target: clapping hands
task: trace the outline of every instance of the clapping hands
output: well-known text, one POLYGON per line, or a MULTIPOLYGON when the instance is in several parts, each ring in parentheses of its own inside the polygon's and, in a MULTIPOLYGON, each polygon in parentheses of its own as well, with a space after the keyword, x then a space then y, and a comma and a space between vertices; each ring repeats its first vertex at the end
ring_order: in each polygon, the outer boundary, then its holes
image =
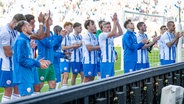
POLYGON ((43 57, 42 59, 39 60, 40 64, 40 68, 43 69, 49 68, 47 67, 51 64, 50 61, 46 60, 45 61, 43 57))

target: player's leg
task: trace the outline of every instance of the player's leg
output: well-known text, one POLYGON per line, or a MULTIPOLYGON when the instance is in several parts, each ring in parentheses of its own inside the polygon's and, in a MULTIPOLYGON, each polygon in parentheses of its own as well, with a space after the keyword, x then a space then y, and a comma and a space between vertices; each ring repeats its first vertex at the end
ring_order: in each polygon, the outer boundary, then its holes
MULTIPOLYGON (((82 69, 81 70, 82 66, 82 63, 80 62, 72 62, 71 65, 72 72, 71 85, 75 85, 76 84, 76 80, 78 73, 80 73, 82 69)), ((83 78, 82 79, 83 81, 83 78)))
POLYGON ((60 65, 60 63, 55 62, 54 66, 56 79, 56 91, 59 87, 59 85, 61 81, 61 76, 60 67, 59 63, 60 65))
POLYGON ((4 103, 11 100, 12 91, 12 87, 4 87, 4 95, 2 96, 1 103, 4 103))
POLYGON ((84 72, 82 72, 84 71, 80 72, 81 79, 81 83, 83 83, 84 77, 84 72))
POLYGON ((8 101, 9 101, 13 98, 11 98, 12 96, 13 86, 14 88, 13 79, 13 74, 12 76, 13 72, 10 70, 11 71, 6 71, 0 70, 0 77, 1 75, 0 80, 0 87, 3 87, 4 89, 4 95, 2 97, 1 103, 2 101, 2 103, 8 101))
POLYGON ((36 69, 36 68, 32 71, 34 71, 34 93, 35 95, 40 94, 40 84, 38 72, 36 69))
POLYGON ((56 76, 54 66, 52 63, 51 65, 49 65, 46 79, 48 83, 49 87, 49 91, 55 90, 56 86, 56 76))
POLYGON ((68 86, 68 81, 70 69, 70 63, 68 62, 62 62, 61 61, 60 66, 62 73, 62 83, 61 88, 67 88, 68 86))
POLYGON ((96 73, 96 65, 95 67, 96 63, 95 65, 93 64, 83 64, 84 76, 84 83, 88 82, 93 81, 96 73))
POLYGON ((16 84, 13 88, 13 92, 11 96, 11 100, 19 99, 20 98, 19 89, 18 91, 18 86, 16 84))

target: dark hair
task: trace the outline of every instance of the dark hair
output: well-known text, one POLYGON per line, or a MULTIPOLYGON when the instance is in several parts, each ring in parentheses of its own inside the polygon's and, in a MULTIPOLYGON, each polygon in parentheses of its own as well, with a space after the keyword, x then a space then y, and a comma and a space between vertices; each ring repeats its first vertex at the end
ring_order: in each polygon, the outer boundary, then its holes
POLYGON ((145 23, 143 22, 138 22, 137 25, 137 29, 140 30, 140 27, 145 23))
POLYGON ((163 28, 166 28, 165 24, 164 26, 163 24, 160 28, 161 31, 163 28))
POLYGON ((58 31, 59 33, 62 29, 62 27, 58 25, 57 25, 53 28, 54 34, 58 35, 58 31))
POLYGON ((34 20, 34 16, 30 14, 26 14, 28 15, 25 15, 26 20, 29 22, 32 20, 34 20))
POLYGON ((167 27, 169 27, 171 23, 174 23, 174 21, 168 21, 167 23, 167 27))
POLYGON ((125 21, 124 24, 124 28, 127 28, 127 25, 132 21, 129 19, 125 21))
POLYGON ((17 30, 18 32, 22 32, 22 28, 24 25, 25 24, 28 22, 24 20, 21 20, 21 22, 20 20, 14 28, 14 30, 17 30))
POLYGON ((88 25, 89 27, 90 23, 94 24, 94 21, 92 20, 86 20, 84 24, 85 29, 89 29, 87 27, 88 25))
POLYGON ((18 22, 22 20, 26 20, 25 16, 22 14, 17 14, 15 15, 14 15, 13 19, 14 19, 18 22))
POLYGON ((98 23, 99 28, 102 30, 102 23, 106 21, 103 20, 100 20, 98 23))
POLYGON ((75 22, 73 26, 73 28, 81 26, 81 24, 77 22, 75 22))

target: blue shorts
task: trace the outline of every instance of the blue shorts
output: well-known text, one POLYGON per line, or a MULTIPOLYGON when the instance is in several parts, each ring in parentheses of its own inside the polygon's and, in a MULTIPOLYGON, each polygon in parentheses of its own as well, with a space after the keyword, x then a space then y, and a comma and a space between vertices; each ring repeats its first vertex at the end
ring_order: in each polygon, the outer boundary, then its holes
POLYGON ((175 60, 163 60, 162 63, 163 61, 162 65, 165 65, 175 63, 175 60))
POLYGON ((35 86, 36 84, 40 84, 38 72, 36 69, 36 67, 33 69, 34 73, 34 82, 35 86))
POLYGON ((100 72, 100 62, 97 62, 97 72, 100 72))
POLYGON ((101 78, 106 78, 114 76, 114 64, 112 61, 111 63, 107 62, 104 62, 100 63, 100 68, 101 78))
POLYGON ((71 62, 71 66, 72 72, 73 74, 77 74, 81 72, 83 72, 82 63, 83 62, 71 62))
POLYGON ((33 94, 34 90, 33 88, 33 84, 31 83, 27 83, 23 84, 22 83, 18 84, 18 86, 19 92, 21 96, 25 96, 33 94))
POLYGON ((57 62, 57 65, 55 62, 54 66, 56 78, 56 83, 61 82, 61 77, 60 66, 57 62))
POLYGON ((97 65, 98 64, 83 64, 83 66, 84 76, 87 77, 88 76, 93 77, 97 75, 97 67, 96 69, 97 65))
POLYGON ((163 65, 163 59, 160 59, 160 65, 163 65))
POLYGON ((138 70, 145 69, 150 67, 149 63, 137 63, 136 66, 136 70, 138 70))
POLYGON ((14 87, 15 85, 13 82, 13 71, 12 70, 8 71, 6 71, 0 70, 0 87, 14 87))
POLYGON ((125 62, 124 60, 124 73, 128 73, 132 71, 135 71, 136 67, 136 62, 131 61, 127 61, 125 62))
POLYGON ((61 73, 68 72, 69 74, 70 70, 70 62, 60 62, 60 69, 61 73))

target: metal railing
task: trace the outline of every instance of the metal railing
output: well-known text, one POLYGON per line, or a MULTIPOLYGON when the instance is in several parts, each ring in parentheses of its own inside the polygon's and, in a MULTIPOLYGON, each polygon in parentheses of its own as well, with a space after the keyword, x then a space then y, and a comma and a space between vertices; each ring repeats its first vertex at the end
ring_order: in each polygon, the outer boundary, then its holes
POLYGON ((170 65, 152 68, 142 70, 122 75, 95 81, 87 83, 69 87, 70 88, 49 92, 38 95, 22 98, 18 100, 10 102, 10 103, 14 104, 18 103, 23 104, 27 103, 36 104, 158 104, 160 103, 161 91, 162 88, 170 84, 177 85, 184 87, 184 62, 173 64, 170 65))

